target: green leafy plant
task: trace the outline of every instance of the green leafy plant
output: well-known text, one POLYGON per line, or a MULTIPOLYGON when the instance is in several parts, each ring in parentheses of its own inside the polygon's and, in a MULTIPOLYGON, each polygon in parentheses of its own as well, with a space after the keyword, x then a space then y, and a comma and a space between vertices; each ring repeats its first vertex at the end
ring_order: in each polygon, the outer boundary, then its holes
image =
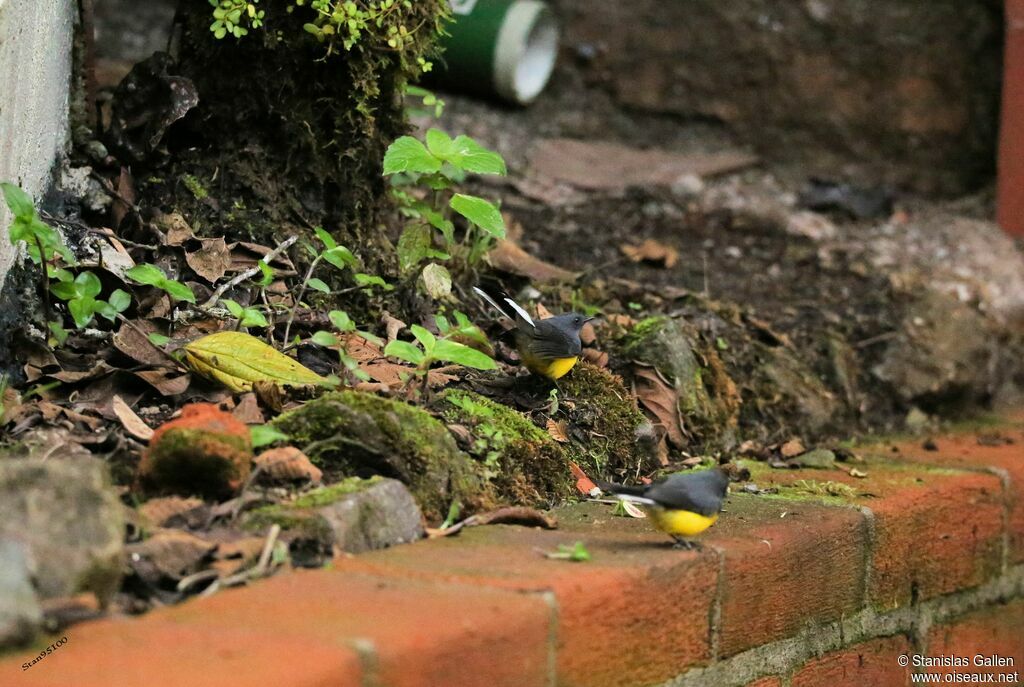
POLYGON ((43 295, 48 327, 55 343, 63 346, 69 335, 61 318, 53 313, 50 295, 64 302, 76 328, 86 328, 98 314, 112 322, 131 304, 131 296, 122 289, 114 289, 105 300, 99 298, 102 291, 101 281, 92 271, 84 270, 75 274, 67 268, 76 266, 74 258, 57 231, 42 221, 30 196, 18 187, 6 182, 0 184, 6 202, 14 217, 9 229, 9 237, 13 246, 25 243, 31 262, 44 268, 40 274, 40 284, 43 295))
POLYGON ((252 307, 244 307, 235 301, 230 299, 221 298, 219 302, 223 304, 232 316, 237 319, 239 328, 246 327, 268 327, 268 322, 260 309, 252 307))
MULTIPOLYGON (((348 354, 341 339, 334 333, 321 330, 314 333, 310 340, 315 344, 326 347, 338 347, 340 361, 346 370, 353 376, 362 381, 367 381, 371 378, 367 373, 358 367, 358 362, 348 354)), ((339 333, 343 335, 353 334, 379 347, 383 342, 380 338, 368 332, 358 329, 347 313, 343 311, 335 310, 328 313, 328 317, 339 333)))
POLYGON ((230 35, 240 38, 248 34, 248 28, 256 29, 262 26, 265 15, 264 10, 258 10, 256 6, 260 0, 208 0, 213 8, 213 22, 210 26, 211 31, 218 40, 230 35))
POLYGON ((420 325, 413 325, 409 328, 417 343, 398 340, 391 341, 384 349, 385 355, 396 357, 415 366, 413 375, 422 379, 422 387, 425 392, 428 388, 426 377, 431 366, 437 362, 445 362, 481 370, 496 369, 497 365, 491 356, 456 340, 460 338, 488 345, 486 337, 480 329, 471 323, 465 315, 455 311, 456 324, 452 325, 444 315, 436 315, 435 320, 440 337, 436 336, 420 325))
POLYGON ((259 448, 280 442, 288 441, 290 437, 271 425, 254 425, 249 428, 253 448, 259 448))
MULTIPOLYGON (((345 50, 349 50, 366 35, 375 43, 399 52, 408 46, 419 27, 410 28, 401 23, 399 9, 412 9, 412 0, 310 0, 308 4, 316 13, 316 17, 302 27, 327 46, 328 56, 334 51, 339 41, 345 50)), ((432 65, 424 59, 419 58, 420 66, 423 71, 429 71, 432 65)), ((308 0, 295 0, 296 7, 306 5, 308 0)))
POLYGON ((591 556, 583 542, 578 541, 571 545, 559 545, 557 551, 552 552, 548 552, 544 554, 548 559, 565 560, 573 562, 585 562, 591 560, 591 556))
POLYGON ((322 251, 307 245, 313 257, 294 300, 284 332, 284 340, 287 342, 297 309, 303 301, 307 288, 326 294, 332 294, 330 286, 323 280, 312 275, 323 261, 340 270, 352 269, 356 289, 371 289, 375 287, 391 290, 395 288, 380 277, 356 271, 360 266, 359 260, 347 247, 339 245, 329 233, 320 227, 315 227, 313 231, 324 247, 322 251))
MULTIPOLYGON (((497 205, 483 198, 457 192, 456 185, 462 182, 467 174, 505 175, 507 171, 503 158, 463 134, 453 138, 439 129, 430 128, 423 142, 411 136, 401 136, 389 146, 384 159, 384 175, 391 177, 395 195, 405 216, 410 220, 399 240, 397 248, 400 267, 403 271, 411 271, 426 259, 453 260, 460 267, 474 268, 493 246, 495 241, 505 237, 505 224, 497 205), (456 240, 453 218, 456 214, 464 219, 466 227, 460 240, 456 240), (435 231, 440 235, 440 249, 435 247, 435 231)), ((439 275, 445 274, 450 289, 451 279, 447 269, 432 262, 422 274, 426 291, 436 298, 438 294, 446 295, 444 288, 437 288, 439 275)))
POLYGON ((151 264, 140 264, 126 271, 125 275, 137 283, 155 287, 162 290, 175 301, 183 301, 194 304, 196 299, 192 289, 184 283, 168 278, 161 268, 151 264))
MULTIPOLYGON (((445 105, 445 101, 439 98, 433 92, 418 86, 410 85, 406 85, 405 90, 405 94, 407 102, 406 111, 410 116, 432 116, 438 119, 443 113, 445 105), (409 99, 417 99, 421 106, 416 106, 409 104, 409 99)), ((428 68, 423 71, 430 71, 428 68)))
POLYGON ((106 301, 97 298, 103 289, 98 277, 90 271, 84 271, 75 276, 65 269, 58 268, 52 271, 56 281, 50 287, 51 293, 58 298, 65 301, 76 327, 80 329, 88 326, 97 314, 112 322, 116 320, 118 314, 127 309, 131 302, 131 296, 122 289, 115 289, 108 297, 106 301))

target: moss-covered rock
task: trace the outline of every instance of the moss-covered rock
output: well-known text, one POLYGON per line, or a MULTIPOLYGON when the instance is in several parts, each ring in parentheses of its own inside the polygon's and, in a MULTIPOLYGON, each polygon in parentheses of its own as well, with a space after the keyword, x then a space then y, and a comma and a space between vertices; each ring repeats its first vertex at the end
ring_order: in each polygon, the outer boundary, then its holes
POLYGON ((573 493, 573 481, 569 467, 569 451, 553 440, 548 433, 537 426, 524 414, 473 392, 461 390, 449 390, 439 397, 445 419, 468 428, 474 438, 467 450, 478 462, 483 475, 490 479, 501 499, 515 503, 537 503, 570 497, 573 493))
POLYGON ((376 475, 395 478, 407 485, 430 521, 440 521, 452 501, 458 501, 472 511, 493 504, 493 491, 481 474, 478 464, 458 448, 453 438, 444 425, 426 411, 404 402, 355 391, 343 391, 326 394, 276 418, 271 424, 292 437, 292 442, 324 470, 326 482, 349 477, 369 477, 376 475))
POLYGON ((715 348, 704 343, 696 330, 682 319, 660 316, 640 321, 620 343, 622 357, 652 365, 668 380, 674 384, 678 397, 678 406, 684 420, 684 431, 704 448, 727 447, 735 444, 740 405, 740 397, 734 384, 715 348))
POLYGON ((248 514, 243 522, 244 528, 261 533, 275 523, 284 531, 283 540, 288 542, 293 559, 299 565, 318 566, 330 557, 335 548, 352 554, 412 541, 423 535, 422 514, 408 489, 397 480, 375 477, 368 479, 352 478, 307 493, 289 503, 263 507, 248 514))

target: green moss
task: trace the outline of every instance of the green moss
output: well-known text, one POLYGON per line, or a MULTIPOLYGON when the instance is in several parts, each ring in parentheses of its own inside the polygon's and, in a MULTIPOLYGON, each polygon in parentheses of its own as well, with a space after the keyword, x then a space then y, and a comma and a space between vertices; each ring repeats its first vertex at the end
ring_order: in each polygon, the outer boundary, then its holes
POLYGON ((209 193, 194 175, 188 174, 181 175, 181 180, 194 197, 197 200, 201 201, 209 197, 209 193))
POLYGON ((364 479, 357 477, 351 477, 341 482, 310 491, 295 499, 290 505, 297 508, 315 508, 331 504, 344 496, 362 491, 379 482, 382 478, 376 476, 368 479, 364 479))
POLYGON ((447 421, 467 426, 473 434, 474 441, 469 451, 479 462, 482 472, 495 486, 501 499, 517 503, 540 503, 552 499, 563 499, 573 495, 573 484, 566 451, 547 434, 522 413, 472 392, 459 390, 448 390, 439 399, 445 406, 443 414, 447 421))
POLYGON ((493 493, 474 461, 459 449, 445 426, 426 411, 404 402, 355 391, 341 391, 327 394, 275 419, 271 424, 291 437, 293 442, 324 470, 327 481, 377 475, 399 479, 409 487, 429 520, 440 521, 452 501, 458 500, 471 511, 493 504, 493 493))
POLYGON ((265 506, 248 513, 243 520, 243 528, 251 532, 262 533, 275 524, 289 534, 289 538, 295 538, 321 542, 333 542, 333 532, 325 519, 311 510, 302 510, 286 504, 265 506))

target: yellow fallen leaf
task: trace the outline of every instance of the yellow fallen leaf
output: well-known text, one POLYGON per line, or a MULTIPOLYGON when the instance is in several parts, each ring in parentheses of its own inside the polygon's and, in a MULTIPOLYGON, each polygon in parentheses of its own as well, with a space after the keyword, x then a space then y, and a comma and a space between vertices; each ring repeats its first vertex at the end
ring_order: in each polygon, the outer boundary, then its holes
POLYGON ((254 382, 268 381, 280 385, 300 386, 324 384, 327 380, 253 336, 242 332, 225 331, 208 335, 191 342, 184 347, 186 363, 192 370, 209 379, 220 382, 235 392, 252 391, 254 382))

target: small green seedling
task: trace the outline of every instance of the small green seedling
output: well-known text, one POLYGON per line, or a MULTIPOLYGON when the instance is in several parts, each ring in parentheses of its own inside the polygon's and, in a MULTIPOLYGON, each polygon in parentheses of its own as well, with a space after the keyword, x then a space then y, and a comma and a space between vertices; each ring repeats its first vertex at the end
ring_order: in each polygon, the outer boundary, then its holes
MULTIPOLYGON (((409 135, 398 138, 389 146, 384 159, 384 175, 391 177, 395 196, 404 215, 411 220, 399 240, 397 248, 400 267, 405 271, 411 270, 425 260, 432 259, 444 260, 455 259, 460 266, 474 268, 493 246, 496 241, 505 237, 506 231, 504 220, 497 206, 484 198, 456 192, 455 187, 469 174, 504 175, 508 172, 503 158, 463 134, 453 138, 439 129, 431 128, 426 134, 423 142, 409 135), (456 213, 466 221, 466 230, 460 242, 455 240, 455 228, 452 218, 456 213), (443 250, 435 249, 433 229, 440 233, 443 250), (420 187, 418 193, 403 191, 402 186, 420 187)), ((424 280, 427 291, 432 295, 428 276, 424 270, 424 280)))
POLYGON ((591 556, 582 541, 578 541, 571 545, 559 545, 558 550, 554 552, 545 552, 545 557, 549 559, 566 560, 573 562, 585 562, 591 560, 591 556))
POLYGON ((275 443, 288 441, 290 437, 274 427, 272 425, 253 425, 249 429, 253 448, 259 448, 270 445, 275 443))
POLYGON ((481 330, 470 322, 464 314, 455 312, 456 325, 452 325, 443 315, 436 315, 435 319, 441 338, 437 337, 421 325, 412 325, 410 329, 417 343, 413 343, 400 340, 391 341, 384 349, 385 355, 392 356, 413 364, 416 368, 413 374, 424 379, 424 389, 426 389, 425 379, 430 366, 436 362, 446 362, 482 370, 496 369, 497 365, 489 355, 455 340, 457 338, 467 339, 487 344, 486 337, 481 330))
MULTIPOLYGON (((365 371, 359 368, 357 361, 348 354, 340 338, 334 333, 321 330, 314 333, 310 340, 315 344, 326 347, 338 347, 340 361, 346 370, 358 380, 367 381, 371 378, 365 371)), ((347 313, 343 311, 333 310, 327 316, 340 334, 353 334, 377 346, 383 345, 383 341, 371 333, 358 329, 347 313)))
POLYGON ((118 314, 127 309, 131 302, 131 295, 120 289, 114 290, 106 301, 97 298, 103 288, 98 277, 90 271, 84 271, 74 276, 67 270, 59 268, 51 271, 57 281, 50 286, 50 292, 59 299, 64 300, 77 328, 84 328, 91 323, 95 315, 99 315, 112 322, 116 320, 118 314))
POLYGON ((184 283, 168 278, 160 268, 151 264, 140 264, 125 272, 127 277, 140 284, 156 287, 164 291, 174 301, 183 301, 194 304, 196 299, 192 289, 184 283))
POLYGON ((260 0, 209 0, 210 4, 214 9, 212 13, 214 20, 210 27, 210 31, 214 33, 215 38, 221 39, 230 34, 239 39, 248 34, 248 28, 244 25, 254 29, 261 27, 263 23, 265 12, 256 8, 260 0))
POLYGON ((238 320, 238 327, 267 327, 268 323, 264 315, 258 308, 242 306, 234 300, 221 298, 220 301, 227 309, 232 316, 238 320))

